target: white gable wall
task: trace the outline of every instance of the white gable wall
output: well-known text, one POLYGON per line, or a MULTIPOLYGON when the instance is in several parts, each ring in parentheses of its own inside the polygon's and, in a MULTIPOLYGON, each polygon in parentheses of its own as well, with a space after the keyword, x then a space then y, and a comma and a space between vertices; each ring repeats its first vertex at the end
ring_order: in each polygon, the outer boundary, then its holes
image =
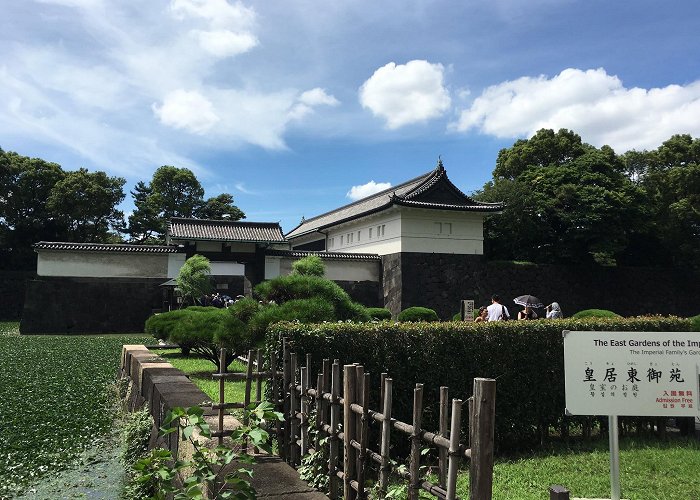
POLYGON ((483 215, 478 213, 443 210, 431 210, 402 207, 401 241, 402 252, 465 254, 483 254, 483 215))
MULTIPOLYGON (((483 254, 483 221, 484 215, 480 213, 445 210, 421 209, 406 207, 392 207, 391 209, 324 230, 327 235, 327 252, 369 253, 383 255, 403 252, 462 254, 483 254)), ((315 233, 306 237, 295 240, 293 246, 319 239, 320 233, 315 233)))

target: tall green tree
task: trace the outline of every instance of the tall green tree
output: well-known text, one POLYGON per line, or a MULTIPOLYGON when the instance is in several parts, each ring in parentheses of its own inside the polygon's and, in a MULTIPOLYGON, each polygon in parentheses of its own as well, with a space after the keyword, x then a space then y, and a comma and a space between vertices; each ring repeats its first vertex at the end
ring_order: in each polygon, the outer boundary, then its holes
POLYGON ((651 214, 643 223, 635 228, 637 245, 630 253, 630 262, 649 265, 658 264, 681 266, 700 269, 700 139, 694 139, 688 134, 673 136, 655 150, 639 152, 635 151, 626 153, 623 158, 628 170, 635 168, 640 172, 638 181, 645 194, 645 205, 651 214))
POLYGON ((539 131, 530 140, 519 140, 512 147, 499 152, 493 178, 475 197, 483 201, 502 201, 506 203, 503 214, 490 217, 485 224, 485 242, 488 254, 493 258, 524 260, 553 263, 597 263, 605 265, 614 265, 618 256, 628 246, 630 229, 643 219, 643 191, 625 175, 625 166, 612 149, 606 146, 599 148, 583 143, 580 136, 568 130, 553 131, 544 129, 539 131))
POLYGON ((115 207, 124 200, 125 195, 123 189, 126 179, 119 177, 110 177, 103 171, 90 172, 86 169, 82 168, 77 171, 67 173, 64 178, 57 182, 53 187, 47 201, 47 207, 65 226, 72 241, 102 242, 111 241, 116 237, 115 231, 122 231, 124 227, 124 213, 115 207))
POLYGON ((60 165, 35 158, 27 157, 0 149, 0 260, 0 266, 12 269, 35 269, 35 255, 31 245, 41 240, 58 241, 111 241, 123 224, 122 214, 114 207, 125 197, 122 189, 124 179, 108 176, 103 172, 91 173, 84 169, 73 172, 65 172, 60 165))
POLYGON ((168 220, 173 217, 186 217, 239 220, 246 215, 234 205, 232 195, 224 193, 216 197, 204 200, 204 190, 192 171, 188 169, 171 166, 162 166, 156 170, 150 183, 139 182, 131 193, 134 200, 135 210, 129 217, 129 226, 127 231, 132 241, 142 243, 164 243, 168 220))

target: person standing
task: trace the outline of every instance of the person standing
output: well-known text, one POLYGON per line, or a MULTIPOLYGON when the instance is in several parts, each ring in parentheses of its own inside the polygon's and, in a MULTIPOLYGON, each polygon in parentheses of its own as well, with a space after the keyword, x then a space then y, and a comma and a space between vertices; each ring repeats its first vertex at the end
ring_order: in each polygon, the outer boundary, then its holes
POLYGON ((546 307, 546 319, 559 319, 563 318, 563 314, 559 305, 556 301, 546 307))
POLYGON ((510 319, 510 315, 506 307, 501 304, 501 297, 497 294, 492 295, 492 304, 487 307, 488 316, 486 321, 504 321, 510 319))

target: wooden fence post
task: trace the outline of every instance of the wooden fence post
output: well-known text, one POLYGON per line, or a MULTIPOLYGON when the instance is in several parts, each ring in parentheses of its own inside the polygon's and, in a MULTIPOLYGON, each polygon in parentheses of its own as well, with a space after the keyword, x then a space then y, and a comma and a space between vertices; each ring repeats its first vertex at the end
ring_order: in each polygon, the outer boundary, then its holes
MULTIPOLYGON (((366 493, 364 485, 366 476, 367 458, 367 454, 369 427, 369 392, 370 374, 364 374, 362 381, 362 397, 361 402, 363 411, 360 421, 361 426, 360 437, 360 447, 358 461, 359 464, 357 476, 358 488, 358 498, 361 500, 366 498, 366 493)), ((357 382, 360 382, 359 377, 357 382)))
POLYGON ((422 421, 423 401, 423 384, 416 384, 414 391, 413 418, 413 431, 411 435, 411 449, 409 469, 410 477, 410 483, 408 491, 408 496, 409 500, 419 500, 421 479, 419 470, 420 466, 421 441, 420 434, 422 421))
POLYGON ((384 388, 382 392, 383 396, 383 415, 381 431, 381 446, 380 448, 381 462, 379 479, 380 483, 380 497, 382 498, 386 495, 391 467, 389 454, 390 450, 390 435, 391 425, 392 403, 392 379, 388 377, 384 377, 384 388))
POLYGON ((288 463, 291 463, 290 456, 290 431, 291 427, 290 406, 290 393, 291 378, 289 362, 290 356, 288 343, 286 338, 283 338, 283 378, 282 382, 283 408, 284 421, 283 436, 283 442, 280 446, 281 457, 288 463))
MULTIPOLYGON (((449 434, 448 430, 449 424, 449 411, 448 388, 441 385, 440 390, 439 417, 439 434, 441 437, 448 438, 449 434)), ((439 471, 439 486, 444 489, 446 488, 447 472, 447 466, 448 450, 441 446, 438 451, 439 457, 438 467, 439 471)))
POLYGON ((450 436, 448 459, 448 469, 446 489, 447 492, 446 497, 447 500, 455 500, 456 496, 456 492, 457 474, 459 466, 459 446, 461 422, 461 411, 462 401, 458 399, 453 399, 452 404, 452 410, 450 436))
POLYGON ((308 367, 300 367, 300 382, 301 386, 300 399, 300 427, 301 443, 300 456, 303 458, 308 452, 309 443, 308 442, 308 419, 309 407, 307 391, 308 389, 308 377, 309 379, 308 367))
POLYGON ((563 486, 557 485, 552 485, 549 489, 550 496, 550 500, 570 500, 570 493, 568 489, 563 486))
POLYGON ((343 396, 344 402, 343 413, 344 421, 343 425, 344 441, 344 500, 354 500, 356 497, 355 491, 352 487, 351 482, 355 476, 357 461, 356 451, 352 444, 355 434, 356 426, 353 412, 351 406, 354 401, 356 393, 356 365, 344 365, 344 387, 343 396))
POLYGON ((470 500, 483 500, 492 498, 493 462, 494 427, 495 419, 495 405, 496 383, 494 379, 474 378, 473 426, 470 430, 471 438, 470 493, 470 500))
MULTIPOLYGON (((219 380, 219 398, 218 421, 218 428, 219 434, 217 441, 219 446, 223 446, 224 416, 224 410, 223 406, 225 402, 225 378, 222 376, 219 380)), ((226 373, 226 348, 220 348, 219 367, 219 373, 222 374, 226 373)))
MULTIPOLYGON (((253 351, 249 349, 248 354, 247 370, 245 386, 244 403, 244 425, 248 425, 249 421, 248 413, 248 408, 251 403, 252 377, 253 379, 253 351)), ((248 440, 246 439, 243 444, 243 451, 246 452, 248 451, 248 440)))
POLYGON ((299 464, 300 460, 299 447, 298 443, 299 435, 299 421, 297 414, 300 410, 299 398, 297 394, 296 380, 297 372, 297 353, 290 353, 290 374, 291 374, 289 387, 290 399, 290 443, 290 463, 294 468, 299 464))
POLYGON ((330 424, 331 430, 329 448, 329 496, 332 500, 338 498, 339 488, 338 474, 339 440, 338 434, 340 415, 340 405, 339 401, 340 389, 340 369, 339 360, 335 359, 332 368, 331 394, 330 415, 330 424))

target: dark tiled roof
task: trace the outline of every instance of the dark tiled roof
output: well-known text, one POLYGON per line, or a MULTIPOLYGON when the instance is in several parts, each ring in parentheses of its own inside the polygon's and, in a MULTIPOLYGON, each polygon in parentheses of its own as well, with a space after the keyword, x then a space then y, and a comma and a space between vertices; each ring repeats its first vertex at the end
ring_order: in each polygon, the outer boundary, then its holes
POLYGON ((47 250, 76 251, 111 252, 128 253, 174 253, 178 252, 178 247, 174 246, 146 245, 122 244, 107 244, 85 243, 59 242, 50 242, 42 241, 34 244, 34 249, 47 250))
POLYGON ((275 250, 269 249, 264 253, 268 256, 276 256, 285 257, 302 258, 311 255, 317 255, 323 259, 336 260, 378 260, 376 261, 382 260, 380 256, 376 254, 352 253, 315 251, 281 250, 275 250))
POLYGON ((350 221, 369 214, 381 211, 395 204, 423 208, 480 212, 497 212, 503 210, 503 203, 483 203, 474 200, 460 191, 448 178, 441 161, 437 168, 418 177, 355 202, 310 219, 303 220, 298 226, 286 234, 287 238, 292 238, 330 227, 337 224, 350 221))
POLYGON ((172 218, 169 223, 168 236, 174 240, 201 240, 247 242, 276 243, 282 243, 286 241, 282 233, 281 226, 277 223, 246 222, 236 221, 177 218, 172 218))

